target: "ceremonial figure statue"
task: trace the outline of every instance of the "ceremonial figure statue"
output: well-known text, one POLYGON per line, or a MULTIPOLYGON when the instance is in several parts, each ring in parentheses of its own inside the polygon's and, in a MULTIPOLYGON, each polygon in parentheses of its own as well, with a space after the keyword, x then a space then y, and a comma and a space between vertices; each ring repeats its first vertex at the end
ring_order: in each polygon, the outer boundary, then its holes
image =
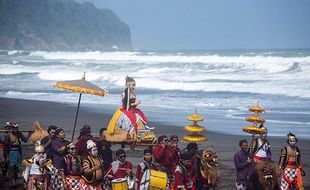
POLYGON ((104 132, 106 140, 112 142, 119 142, 129 140, 136 140, 138 136, 138 130, 145 130, 145 129, 149 130, 154 128, 150 128, 146 125, 147 123, 147 118, 141 110, 136 107, 142 103, 138 100, 135 92, 136 82, 132 77, 126 76, 126 88, 122 94, 122 106, 118 109, 116 111, 110 121, 108 126, 107 131, 104 132))

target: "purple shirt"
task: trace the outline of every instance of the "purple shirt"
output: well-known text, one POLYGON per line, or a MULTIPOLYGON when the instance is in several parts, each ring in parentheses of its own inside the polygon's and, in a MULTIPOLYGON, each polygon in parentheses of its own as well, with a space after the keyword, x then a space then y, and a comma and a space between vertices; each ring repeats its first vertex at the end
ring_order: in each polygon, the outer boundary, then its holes
POLYGON ((247 152, 243 150, 239 150, 234 156, 234 162, 236 169, 237 176, 236 178, 236 182, 241 184, 245 184, 247 179, 248 174, 249 176, 250 166, 251 165, 246 162, 248 160, 249 156, 248 152, 247 152))
POLYGON ((69 141, 64 140, 57 138, 52 142, 51 149, 53 157, 52 158, 53 166, 59 169, 61 168, 64 157, 67 153, 67 149, 66 148, 63 152, 59 152, 58 149, 69 144, 69 141))

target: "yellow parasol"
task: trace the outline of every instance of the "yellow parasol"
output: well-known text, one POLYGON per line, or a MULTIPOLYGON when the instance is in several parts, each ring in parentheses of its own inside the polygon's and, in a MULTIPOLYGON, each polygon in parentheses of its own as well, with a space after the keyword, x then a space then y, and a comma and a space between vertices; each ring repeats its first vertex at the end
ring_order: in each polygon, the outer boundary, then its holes
POLYGON ((82 93, 89 94, 91 94, 100 96, 104 96, 109 93, 108 92, 107 90, 102 89, 99 87, 85 80, 85 72, 82 78, 83 79, 78 80, 62 81, 54 82, 53 86, 57 88, 58 88, 79 93, 78 107, 77 108, 76 114, 71 142, 72 140, 73 142, 75 130, 78 116, 81 98, 82 93))

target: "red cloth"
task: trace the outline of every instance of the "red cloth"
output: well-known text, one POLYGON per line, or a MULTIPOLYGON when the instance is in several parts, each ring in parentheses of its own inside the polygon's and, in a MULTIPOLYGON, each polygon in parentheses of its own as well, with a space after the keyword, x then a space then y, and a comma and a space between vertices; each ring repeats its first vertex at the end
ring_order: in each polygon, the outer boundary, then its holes
POLYGON ((89 135, 85 136, 80 136, 77 141, 76 144, 76 150, 77 154, 81 156, 82 159, 87 158, 88 154, 87 145, 87 141, 91 139, 91 136, 89 135))
POLYGON ((289 161, 288 160, 287 165, 293 166, 297 166, 297 163, 294 161, 289 161))
POLYGON ((193 189, 192 188, 193 181, 192 183, 191 169, 187 168, 185 170, 185 167, 181 167, 179 164, 176 169, 174 174, 175 176, 175 180, 174 184, 176 189, 182 189, 182 186, 187 190, 193 189))
POLYGON ((129 110, 123 109, 120 110, 131 120, 132 124, 134 124, 135 131, 137 132, 137 125, 136 123, 137 119, 135 113, 136 113, 142 118, 143 122, 147 123, 147 119, 144 114, 140 109, 133 107, 132 106, 129 110))
POLYGON ((154 161, 159 164, 165 167, 170 170, 171 168, 171 163, 170 165, 171 160, 170 155, 170 151, 169 147, 163 148, 159 146, 156 146, 153 150, 154 161))
POLYGON ((118 161, 113 161, 115 162, 112 162, 110 167, 109 168, 109 174, 113 176, 113 179, 124 178, 127 176, 128 176, 128 172, 125 170, 127 169, 132 171, 132 163, 128 161, 126 161, 123 163, 119 163, 118 169, 114 172, 112 169, 112 165, 116 162, 118 161))
POLYGON ((157 170, 156 166, 152 163, 149 168, 146 168, 146 164, 144 161, 142 162, 137 165, 136 176, 136 189, 140 189, 140 183, 143 175, 146 169, 156 170, 157 172, 157 170))
POLYGON ((178 165, 179 165, 181 157, 181 152, 180 148, 176 147, 170 147, 170 156, 171 162, 170 160, 171 166, 171 171, 175 171, 175 170, 177 166, 178 165))

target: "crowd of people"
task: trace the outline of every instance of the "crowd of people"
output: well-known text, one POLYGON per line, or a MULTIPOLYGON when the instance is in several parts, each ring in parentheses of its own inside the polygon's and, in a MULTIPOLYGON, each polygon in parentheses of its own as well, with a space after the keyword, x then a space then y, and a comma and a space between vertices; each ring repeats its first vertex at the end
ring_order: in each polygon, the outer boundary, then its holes
MULTIPOLYGON (((126 159, 126 151, 120 148, 113 153, 111 149, 111 145, 104 137, 104 127, 100 131, 100 138, 93 137, 90 125, 84 125, 80 130, 80 134, 75 143, 65 140, 65 131, 58 127, 51 125, 47 130, 49 135, 45 137, 39 142, 37 142, 34 150, 35 154, 30 158, 22 160, 22 151, 21 142, 27 142, 30 133, 26 136, 18 130, 18 125, 10 122, 7 122, 4 128, 6 132, 1 132, 0 139, 1 164, 2 174, 11 180, 12 186, 16 186, 16 180, 22 163, 26 166, 23 174, 26 189, 51 189, 55 190, 60 189, 69 190, 82 189, 88 190, 113 189, 113 180, 121 179, 125 179, 129 189, 140 189, 140 186, 144 183, 142 179, 144 174, 148 170, 159 171, 165 173, 167 177, 167 189, 174 189, 189 190, 208 189, 215 186, 200 172, 203 156, 196 143, 189 143, 183 151, 178 147, 179 137, 175 135, 168 137, 164 135, 158 137, 158 141, 156 145, 143 151, 143 158, 140 163, 136 166, 136 172, 134 172, 132 163, 126 159)), ((296 146, 297 138, 291 131, 287 136, 287 145, 281 151, 278 167, 278 169, 272 168, 273 165, 263 164, 271 161, 271 156, 270 145, 267 139, 267 128, 260 136, 252 140, 249 146, 247 139, 241 139, 239 142, 240 150, 234 156, 234 162, 236 169, 236 189, 240 190, 251 189, 265 189, 264 186, 272 184, 272 189, 280 189, 282 190, 293 189, 303 190, 302 180, 302 176, 306 174, 302 168, 300 149, 296 146), (264 184, 263 180, 270 180, 274 182, 264 184), (277 182, 277 175, 281 177, 280 183, 277 182), (276 169, 279 174, 275 174, 276 169)))
POLYGON ((191 189, 193 185, 192 180, 194 163, 197 163, 196 158, 196 152, 198 148, 197 143, 190 143, 182 154, 178 146, 179 141, 178 136, 173 135, 169 138, 165 135, 158 137, 158 144, 153 148, 149 147, 143 151, 143 158, 137 166, 134 174, 133 165, 129 160, 126 160, 126 153, 124 149, 117 149, 113 155, 111 148, 111 144, 104 140, 103 132, 104 128, 100 130, 101 137, 97 138, 92 136, 91 127, 85 124, 80 130, 80 134, 75 143, 67 141, 64 130, 53 125, 48 127, 48 136, 44 137, 41 141, 36 143, 33 157, 22 160, 22 152, 21 141, 27 142, 30 132, 26 137, 18 129, 18 125, 10 122, 5 125, 5 132, 1 132, 1 162, 2 174, 11 180, 12 186, 15 187, 17 176, 22 165, 26 165, 23 174, 26 189, 112 189, 111 182, 116 179, 127 178, 133 185, 132 189, 140 189, 140 185, 143 174, 147 170, 161 171, 167 174, 167 180, 169 188, 182 189, 191 189))
POLYGON ((302 176, 304 176, 305 172, 302 167, 300 149, 296 146, 297 138, 293 133, 289 132, 287 136, 287 143, 288 145, 282 148, 277 170, 272 163, 272 157, 270 145, 267 139, 267 134, 268 130, 264 128, 263 132, 251 142, 249 147, 247 139, 241 139, 239 142, 240 150, 234 156, 234 162, 236 169, 236 186, 237 190, 250 190, 267 189, 282 190, 303 190, 302 176), (282 179, 278 183, 278 175, 282 179))

